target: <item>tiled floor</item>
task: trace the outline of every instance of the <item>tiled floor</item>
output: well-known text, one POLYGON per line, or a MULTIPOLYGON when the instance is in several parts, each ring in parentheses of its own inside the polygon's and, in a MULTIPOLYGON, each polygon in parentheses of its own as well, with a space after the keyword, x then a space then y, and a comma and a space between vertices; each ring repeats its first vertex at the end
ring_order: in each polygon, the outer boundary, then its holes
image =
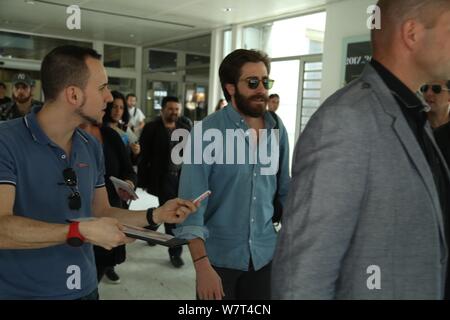
MULTIPOLYGON (((176 269, 170 264, 167 248, 159 245, 151 247, 145 242, 138 240, 127 246, 127 257, 126 261, 116 267, 116 271, 121 279, 121 284, 110 284, 103 279, 99 286, 100 298, 104 300, 125 299, 123 300, 138 299, 164 299, 168 300, 179 299, 195 299, 195 273, 187 246, 184 246, 183 257, 185 264, 182 268, 176 269)), ((138 189, 139 199, 131 204, 131 209, 145 209, 152 206, 157 206, 159 200, 148 195, 144 191, 138 189)), ((163 225, 159 231, 164 231, 163 225)))

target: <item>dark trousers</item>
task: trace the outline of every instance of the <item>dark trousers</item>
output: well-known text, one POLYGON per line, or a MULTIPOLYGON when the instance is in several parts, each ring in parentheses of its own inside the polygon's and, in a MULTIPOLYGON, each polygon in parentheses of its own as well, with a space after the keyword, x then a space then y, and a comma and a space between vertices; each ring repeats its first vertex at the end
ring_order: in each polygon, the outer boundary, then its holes
MULTIPOLYGON (((159 202, 160 206, 169 200, 176 198, 178 194, 179 175, 174 173, 172 174, 167 174, 163 186, 163 190, 162 195, 158 197, 159 202)), ((175 246, 177 247, 172 247, 168 249, 169 255, 172 256, 181 256, 182 252, 182 246, 175 246)), ((176 224, 164 223, 165 233, 173 236, 174 234, 172 230, 176 228, 176 224)))
POLYGON ((235 270, 235 269, 222 268, 213 266, 214 269, 221 278, 223 288, 225 295, 222 299, 226 300, 270 300, 271 296, 271 288, 270 284, 271 282, 271 262, 256 272, 253 267, 252 261, 250 261, 250 266, 248 271, 235 270))

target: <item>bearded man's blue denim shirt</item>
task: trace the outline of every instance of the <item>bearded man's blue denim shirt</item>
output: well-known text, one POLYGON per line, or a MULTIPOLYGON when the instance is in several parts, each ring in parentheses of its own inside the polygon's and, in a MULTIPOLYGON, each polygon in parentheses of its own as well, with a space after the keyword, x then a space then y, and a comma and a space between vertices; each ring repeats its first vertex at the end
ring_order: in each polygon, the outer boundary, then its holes
MULTIPOLYGON (((185 160, 182 167, 179 189, 179 198, 194 199, 207 190, 211 190, 211 195, 203 201, 199 209, 174 230, 175 236, 186 239, 200 238, 205 240, 206 251, 213 266, 247 271, 251 259, 255 270, 259 270, 272 260, 277 238, 272 222, 274 210, 273 202, 277 188, 277 162, 270 175, 265 172, 274 163, 263 164, 258 156, 256 161, 251 161, 249 155, 243 164, 237 164, 237 146, 235 142, 233 164, 226 164, 226 159, 231 151, 226 149, 227 131, 234 130, 245 142, 245 154, 248 156, 252 141, 246 133, 249 128, 244 119, 232 106, 228 105, 196 124, 191 132, 186 149, 192 152, 184 152, 185 160), (223 164, 206 164, 204 159, 198 164, 194 163, 194 152, 201 155, 210 154, 223 160, 223 164), (214 135, 221 133, 223 141, 216 141, 208 135, 208 131, 214 135), (212 140, 223 148, 210 152, 212 140), (196 145, 195 140, 200 134, 205 142, 196 145)), ((266 112, 264 117, 265 127, 268 131, 267 138, 267 154, 270 159, 270 145, 276 141, 279 146, 279 156, 273 159, 280 164, 279 186, 278 191, 279 199, 283 204, 287 195, 289 180, 289 149, 286 129, 278 116, 279 132, 272 131, 277 123, 270 113, 266 112)))

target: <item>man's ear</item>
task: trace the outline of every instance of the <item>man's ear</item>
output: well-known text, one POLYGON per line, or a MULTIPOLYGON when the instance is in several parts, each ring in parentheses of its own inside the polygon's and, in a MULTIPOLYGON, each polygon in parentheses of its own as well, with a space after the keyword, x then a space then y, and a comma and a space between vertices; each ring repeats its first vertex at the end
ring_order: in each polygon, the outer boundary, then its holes
POLYGON ((413 19, 410 19, 406 21, 401 25, 401 36, 402 40, 405 45, 409 50, 413 50, 419 42, 423 40, 423 38, 425 35, 425 30, 424 26, 420 23, 413 19))
POLYGON ((73 105, 78 106, 82 100, 82 94, 83 94, 79 88, 75 86, 70 86, 66 88, 65 88, 64 92, 66 100, 69 104, 73 105))
POLYGON ((229 84, 225 84, 225 88, 230 96, 234 96, 235 94, 236 88, 234 84, 227 83, 229 84))

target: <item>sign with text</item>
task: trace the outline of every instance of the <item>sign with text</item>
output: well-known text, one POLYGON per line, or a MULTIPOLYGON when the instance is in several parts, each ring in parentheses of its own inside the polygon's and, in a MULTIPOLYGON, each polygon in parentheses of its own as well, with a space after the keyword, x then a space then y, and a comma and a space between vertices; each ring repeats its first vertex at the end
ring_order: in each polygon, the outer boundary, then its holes
POLYGON ((370 62, 372 58, 372 50, 370 41, 364 41, 362 42, 348 43, 347 48, 347 52, 345 58, 345 84, 347 84, 360 76, 366 64, 370 62))

